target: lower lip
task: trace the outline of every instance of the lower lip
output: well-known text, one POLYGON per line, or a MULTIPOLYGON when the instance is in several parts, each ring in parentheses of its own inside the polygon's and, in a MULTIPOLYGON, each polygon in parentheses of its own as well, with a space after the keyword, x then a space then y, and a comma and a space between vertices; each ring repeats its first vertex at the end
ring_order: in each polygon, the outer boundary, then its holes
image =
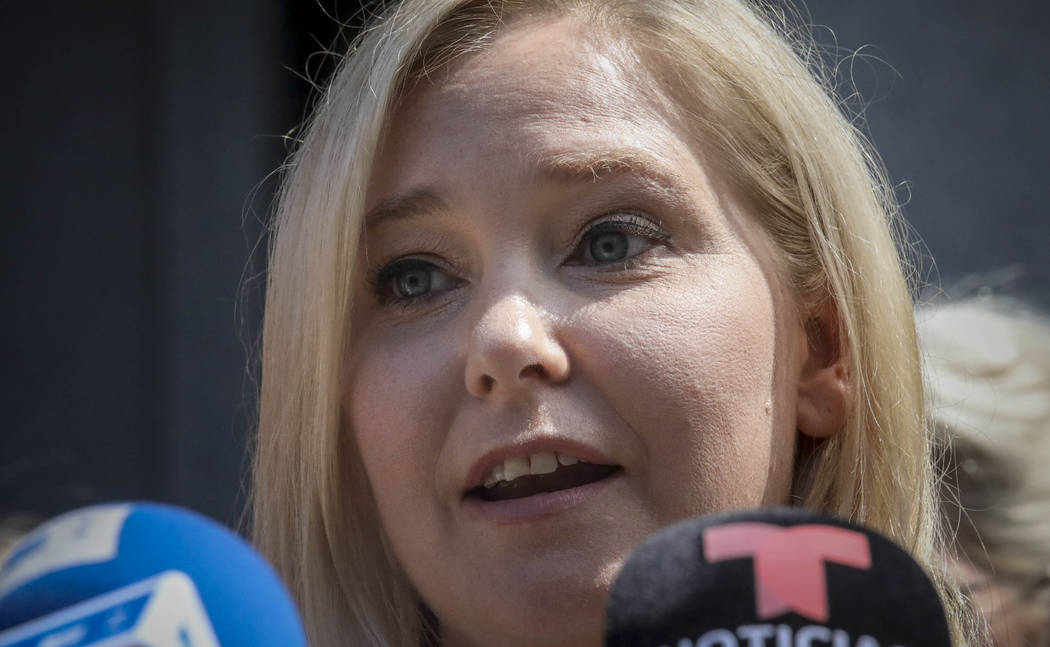
POLYGON ((466 499, 463 504, 471 516, 486 521, 498 524, 514 524, 532 522, 555 516, 587 502, 621 477, 623 472, 619 470, 603 479, 577 487, 520 498, 497 501, 487 501, 473 497, 466 499))

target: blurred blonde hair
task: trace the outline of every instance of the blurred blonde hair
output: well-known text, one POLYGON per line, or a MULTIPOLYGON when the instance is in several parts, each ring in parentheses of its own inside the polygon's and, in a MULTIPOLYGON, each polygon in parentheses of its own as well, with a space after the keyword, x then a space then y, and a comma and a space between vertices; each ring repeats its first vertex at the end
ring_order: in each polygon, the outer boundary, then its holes
POLYGON ((1004 296, 986 295, 919 308, 916 315, 928 387, 930 418, 936 432, 940 466, 944 471, 944 524, 957 541, 958 557, 1021 592, 1021 605, 1032 644, 1050 645, 1050 475, 1045 467, 1050 458, 1050 319, 1019 301, 1004 296))
POLYGON ((833 311, 838 330, 830 331, 848 365, 853 400, 844 430, 826 441, 800 444, 795 489, 798 504, 869 525, 902 544, 931 570, 956 625, 957 600, 933 562, 937 537, 936 512, 910 295, 896 244, 898 211, 876 155, 836 104, 818 54, 791 19, 765 7, 732 0, 408 0, 392 7, 358 37, 319 103, 291 163, 279 197, 270 259, 263 338, 261 403, 254 478, 254 540, 282 574, 300 603, 313 646, 342 645, 350 635, 360 645, 411 645, 420 643, 426 617, 386 543, 352 436, 341 422, 340 403, 351 305, 349 293, 370 170, 394 109, 409 85, 486 46, 519 15, 576 15, 592 24, 595 32, 630 47, 701 138, 712 146, 738 186, 748 194, 774 244, 804 312, 833 311))

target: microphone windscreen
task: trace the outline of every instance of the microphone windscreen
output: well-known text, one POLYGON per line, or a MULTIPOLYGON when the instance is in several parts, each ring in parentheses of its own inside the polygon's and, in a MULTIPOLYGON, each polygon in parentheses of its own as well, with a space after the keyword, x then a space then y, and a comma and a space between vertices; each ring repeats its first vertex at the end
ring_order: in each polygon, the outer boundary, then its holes
POLYGON ((651 536, 630 555, 614 583, 607 608, 605 644, 610 647, 950 647, 948 624, 937 591, 925 572, 903 549, 875 532, 833 518, 794 508, 777 508, 713 515, 681 521, 651 536))
POLYGON ((197 645, 298 647, 306 644, 304 633, 290 596, 272 568, 246 543, 224 527, 194 512, 166 505, 149 503, 116 503, 83 508, 54 518, 21 540, 0 568, 0 646, 29 644, 92 645, 197 645))

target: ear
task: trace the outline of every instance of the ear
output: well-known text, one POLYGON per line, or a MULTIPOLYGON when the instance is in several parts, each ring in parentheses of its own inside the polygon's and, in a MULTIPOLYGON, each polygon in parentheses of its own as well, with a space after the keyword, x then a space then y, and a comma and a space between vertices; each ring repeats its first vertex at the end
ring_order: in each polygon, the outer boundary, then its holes
POLYGON ((807 350, 800 375, 797 402, 797 427, 800 432, 813 438, 825 438, 835 435, 844 427, 852 395, 852 386, 847 361, 847 348, 834 304, 830 300, 810 316, 805 325, 807 350))

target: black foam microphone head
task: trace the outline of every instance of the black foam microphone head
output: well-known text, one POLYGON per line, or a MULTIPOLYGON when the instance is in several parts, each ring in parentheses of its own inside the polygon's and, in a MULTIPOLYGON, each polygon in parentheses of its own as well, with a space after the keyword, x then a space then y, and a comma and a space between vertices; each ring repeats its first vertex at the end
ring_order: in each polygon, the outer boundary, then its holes
POLYGON ((651 536, 632 553, 614 583, 606 613, 606 646, 614 647, 951 647, 948 626, 937 592, 922 568, 899 546, 872 531, 832 518, 793 508, 775 508, 707 516, 679 522, 651 536))

